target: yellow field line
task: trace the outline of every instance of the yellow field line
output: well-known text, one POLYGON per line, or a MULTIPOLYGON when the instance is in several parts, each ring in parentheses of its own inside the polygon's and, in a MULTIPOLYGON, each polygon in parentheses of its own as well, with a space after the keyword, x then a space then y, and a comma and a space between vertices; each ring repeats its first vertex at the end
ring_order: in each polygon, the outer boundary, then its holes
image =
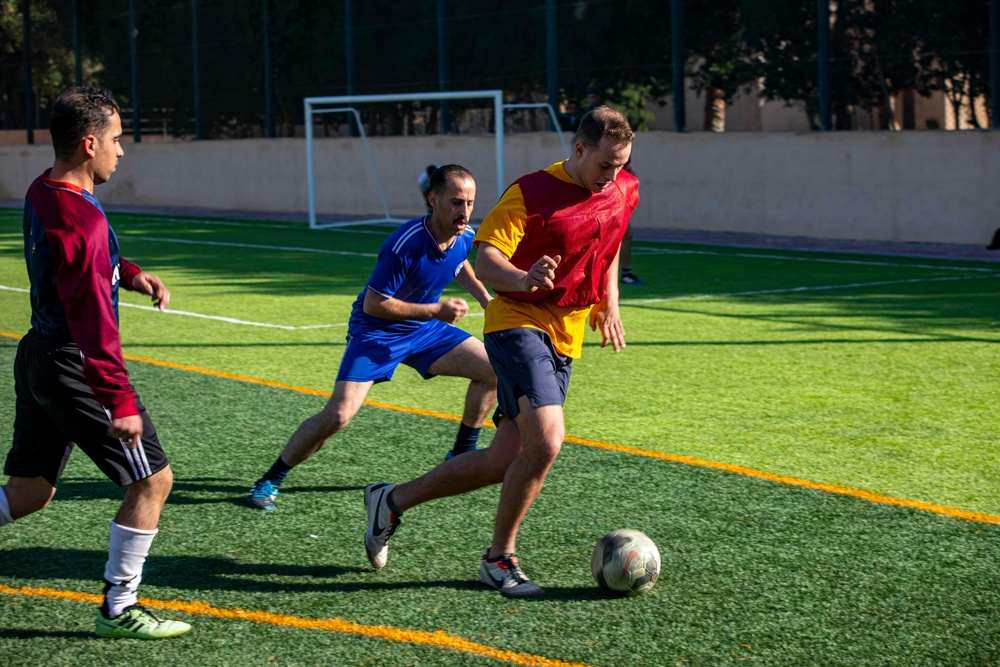
MULTIPOLYGON (((168 610, 192 615, 249 621, 283 627, 328 631, 413 644, 419 644, 476 655, 527 667, 589 667, 588 665, 499 649, 473 642, 439 630, 434 632, 397 628, 386 626, 361 624, 337 618, 315 619, 236 608, 218 608, 202 602, 169 601, 146 598, 140 598, 139 602, 148 608, 168 610)), ((79 592, 37 587, 13 588, 0 584, 0 593, 33 597, 41 597, 86 602, 98 605, 104 600, 101 596, 79 592)))
MULTIPOLYGON (((897 498, 869 491, 786 476, 739 465, 718 462, 688 456, 664 453, 567 435, 565 441, 580 445, 695 466, 715 469, 783 484, 854 497, 872 502, 916 509, 964 520, 1000 525, 1000 516, 916 500, 897 498)), ((127 359, 155 365, 268 386, 313 395, 329 397, 329 392, 275 382, 258 378, 137 356, 123 355, 127 359)), ((433 411, 393 405, 366 399, 365 404, 384 409, 457 421, 461 420, 459 416, 433 411)), ((0 335, 20 340, 20 335, 0 331, 0 335)))
POLYGON ((1000 516, 979 512, 971 511, 915 500, 897 498, 863 490, 831 484, 817 482, 768 472, 740 465, 717 462, 688 456, 662 453, 628 446, 574 437, 566 435, 565 440, 577 444, 619 452, 664 460, 690 465, 715 469, 783 484, 859 498, 867 501, 917 509, 956 518, 972 521, 1000 525, 1000 516))

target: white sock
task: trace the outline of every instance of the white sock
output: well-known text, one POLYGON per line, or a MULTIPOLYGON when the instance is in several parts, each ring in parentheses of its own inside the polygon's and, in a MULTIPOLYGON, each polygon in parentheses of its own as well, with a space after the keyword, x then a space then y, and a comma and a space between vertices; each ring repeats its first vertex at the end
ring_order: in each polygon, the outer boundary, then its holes
POLYGON ((137 589, 141 579, 142 568, 157 530, 148 531, 123 526, 112 520, 110 538, 109 557, 105 567, 104 580, 109 586, 105 593, 106 613, 109 619, 120 615, 126 607, 137 603, 137 589))
POLYGON ((0 526, 2 526, 13 522, 14 520, 11 515, 8 501, 5 493, 2 487, 0 487, 0 526))

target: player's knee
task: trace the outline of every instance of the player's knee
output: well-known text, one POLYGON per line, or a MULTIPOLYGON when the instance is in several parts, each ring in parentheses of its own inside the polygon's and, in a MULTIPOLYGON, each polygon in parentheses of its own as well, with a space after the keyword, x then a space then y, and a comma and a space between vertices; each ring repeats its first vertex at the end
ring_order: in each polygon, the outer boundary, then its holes
POLYGON ((156 485, 158 489, 166 495, 172 490, 174 479, 172 468, 168 465, 151 477, 151 480, 156 480, 156 485))
POLYGON ((552 464, 560 453, 562 444, 562 439, 561 435, 548 435, 538 441, 532 449, 539 463, 548 466, 552 464))
POLYGON ((563 440, 562 435, 555 438, 546 439, 546 453, 549 458, 554 461, 561 451, 563 440))
POLYGON ((173 483, 173 474, 171 466, 167 465, 166 467, 148 477, 136 481, 129 485, 129 489, 133 492, 157 501, 161 504, 165 502, 167 497, 172 489, 173 483))
POLYGON ((353 418, 355 413, 339 406, 334 408, 325 410, 319 415, 320 421, 320 425, 323 437, 323 445, 332 436, 340 431, 348 425, 353 418))
POLYGON ((488 390, 493 392, 495 397, 498 382, 495 374, 490 367, 489 371, 479 382, 485 386, 488 390))
POLYGON ((17 520, 23 517, 46 508, 54 497, 57 488, 47 483, 35 483, 35 479, 28 483, 18 483, 12 478, 4 488, 12 520, 17 520))

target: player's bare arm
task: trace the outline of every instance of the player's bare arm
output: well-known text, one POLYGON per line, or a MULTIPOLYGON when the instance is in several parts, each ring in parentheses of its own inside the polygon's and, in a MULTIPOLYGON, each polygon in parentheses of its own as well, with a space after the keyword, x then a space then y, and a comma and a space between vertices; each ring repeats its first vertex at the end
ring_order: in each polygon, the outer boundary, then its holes
POLYGON ((154 304, 161 311, 166 310, 170 300, 170 293, 163 282, 157 275, 141 272, 133 278, 131 286, 132 290, 145 294, 150 295, 154 304))
POLYGON ((455 279, 471 296, 477 300, 484 310, 489 302, 492 298, 484 284, 477 279, 474 271, 470 262, 466 259, 455 279))
POLYGON ((554 284, 555 270, 561 261, 561 255, 551 257, 544 255, 540 258, 525 272, 512 264, 508 256, 496 247, 484 241, 479 248, 476 267, 476 276, 485 284, 497 291, 508 291, 533 292, 538 289, 551 290, 554 284))
POLYGON ((605 298, 592 308, 589 319, 591 330, 600 330, 602 337, 601 347, 605 347, 610 340, 616 353, 620 352, 626 345, 624 328, 621 319, 618 299, 619 295, 617 280, 619 261, 619 257, 617 254, 607 272, 607 285, 605 298))
POLYGON ((396 320, 422 320, 437 319, 449 324, 453 324, 467 315, 469 311, 468 303, 462 298, 448 298, 432 304, 416 304, 390 297, 386 297, 368 288, 364 302, 363 307, 366 314, 383 319, 396 320))

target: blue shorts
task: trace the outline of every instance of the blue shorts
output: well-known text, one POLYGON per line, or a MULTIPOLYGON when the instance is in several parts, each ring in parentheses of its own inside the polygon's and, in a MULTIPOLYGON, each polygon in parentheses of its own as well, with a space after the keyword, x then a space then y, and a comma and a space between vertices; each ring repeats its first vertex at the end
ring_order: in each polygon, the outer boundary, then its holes
POLYGON ((372 330, 347 337, 347 344, 336 379, 338 381, 366 382, 371 381, 377 383, 391 380, 394 372, 400 363, 410 366, 426 380, 434 376, 427 372, 433 363, 469 338, 471 334, 439 320, 429 320, 414 332, 403 334, 372 330))
POLYGON ((531 328, 515 328, 485 334, 484 341, 488 356, 498 379, 497 393, 498 407, 494 417, 494 422, 503 417, 516 418, 519 413, 518 400, 521 396, 527 396, 531 406, 536 408, 547 405, 564 405, 572 368, 572 358, 557 353, 547 333, 531 328))

